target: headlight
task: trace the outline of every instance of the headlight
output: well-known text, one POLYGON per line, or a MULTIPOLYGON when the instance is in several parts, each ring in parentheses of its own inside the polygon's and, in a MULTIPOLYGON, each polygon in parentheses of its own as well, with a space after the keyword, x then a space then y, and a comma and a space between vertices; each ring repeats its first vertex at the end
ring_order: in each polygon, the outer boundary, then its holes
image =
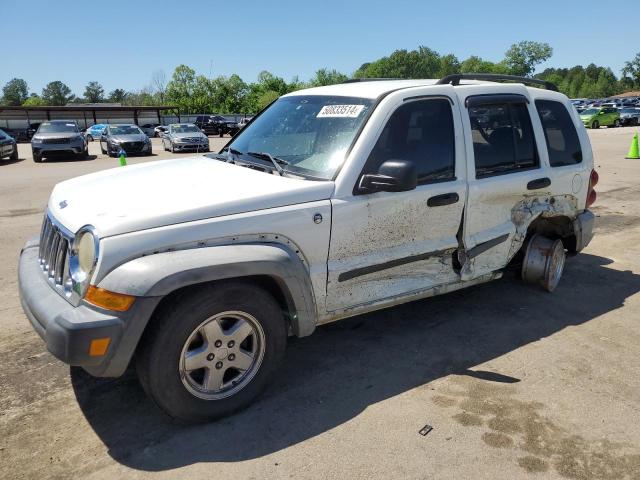
POLYGON ((42 138, 34 137, 32 137, 32 142, 35 143, 42 143, 42 138))
POLYGON ((73 284, 73 289, 79 296, 83 297, 86 292, 98 258, 99 240, 92 226, 84 226, 76 234, 71 250, 71 254, 69 260, 70 272, 73 284))

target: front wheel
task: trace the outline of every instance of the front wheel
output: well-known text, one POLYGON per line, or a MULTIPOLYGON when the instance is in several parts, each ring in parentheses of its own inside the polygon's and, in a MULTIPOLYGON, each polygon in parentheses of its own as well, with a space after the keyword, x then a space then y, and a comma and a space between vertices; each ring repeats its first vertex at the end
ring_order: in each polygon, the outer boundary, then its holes
POLYGON ((17 143, 14 147, 14 149, 10 157, 9 156, 10 160, 18 160, 19 158, 17 143))
POLYGON ((37 163, 41 163, 43 160, 42 154, 40 153, 33 152, 33 161, 37 163))
POLYGON ((621 124, 619 119, 615 119, 613 125, 614 128, 616 128, 620 127, 620 123, 621 124))
POLYGON ((599 127, 600 126, 598 121, 594 121, 592 124, 591 128, 594 129, 598 129, 599 127))
POLYGON ((91 135, 87 135, 86 139, 88 142, 92 142, 94 140, 92 136, 91 135))
POLYGON ((172 417, 195 422, 210 421, 230 414, 248 405, 268 385, 282 360, 286 345, 287 333, 285 320, 278 304, 268 292, 254 285, 234 282, 210 287, 195 287, 193 291, 162 308, 145 334, 137 353, 137 372, 144 389, 157 405, 172 417))

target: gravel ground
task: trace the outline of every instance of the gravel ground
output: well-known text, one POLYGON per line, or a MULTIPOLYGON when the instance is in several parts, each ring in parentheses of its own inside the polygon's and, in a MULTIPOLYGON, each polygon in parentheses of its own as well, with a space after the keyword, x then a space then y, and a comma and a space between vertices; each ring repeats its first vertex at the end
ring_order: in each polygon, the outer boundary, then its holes
MULTIPOLYGON (((290 341, 284 369, 273 386, 255 405, 235 416, 207 425, 187 426, 171 421, 146 399, 132 372, 119 379, 95 379, 50 357, 22 314, 17 293, 16 266, 22 242, 39 231, 43 208, 53 185, 60 180, 117 165, 117 160, 98 155, 87 161, 33 164, 27 145, 20 145, 21 161, 0 163, 0 333, 0 478, 351 478, 513 479, 517 478, 640 479, 640 377, 637 373, 640 343, 640 160, 624 160, 634 128, 590 130, 601 180, 597 188, 597 236, 584 253, 569 260, 563 280, 553 295, 524 286, 512 275, 492 283, 321 327, 310 337, 290 341), (427 423, 435 428, 425 437, 417 432, 427 423)), ((132 163, 174 157, 153 141, 157 157, 128 159, 132 163)), ((221 148, 220 139, 211 139, 212 149, 221 148)), ((93 142, 91 154, 100 148, 93 142)))

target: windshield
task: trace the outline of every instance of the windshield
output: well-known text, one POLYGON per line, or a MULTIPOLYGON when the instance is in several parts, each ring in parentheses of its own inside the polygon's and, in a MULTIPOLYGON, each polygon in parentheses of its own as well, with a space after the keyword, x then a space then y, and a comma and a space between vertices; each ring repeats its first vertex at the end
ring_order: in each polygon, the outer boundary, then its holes
POLYGON ((110 127, 110 131, 111 135, 127 135, 144 134, 137 126, 129 125, 123 126, 114 126, 110 127))
POLYGON ((266 152, 289 163, 283 166, 283 170, 331 180, 345 159, 345 155, 373 104, 373 100, 355 97, 325 96, 284 96, 278 100, 238 134, 229 147, 244 154, 251 152, 266 152))
POLYGON ((59 123, 43 122, 38 129, 38 133, 51 133, 74 132, 79 132, 79 131, 75 123, 59 123))
POLYGON ((634 108, 624 108, 620 111, 623 113, 640 113, 640 111, 639 111, 634 108))
POLYGON ((598 113, 599 111, 600 110, 596 109, 590 108, 592 109, 583 110, 585 111, 581 112, 581 115, 594 115, 598 113))
POLYGON ((194 125, 173 125, 171 128, 172 133, 196 133, 201 131, 194 125))

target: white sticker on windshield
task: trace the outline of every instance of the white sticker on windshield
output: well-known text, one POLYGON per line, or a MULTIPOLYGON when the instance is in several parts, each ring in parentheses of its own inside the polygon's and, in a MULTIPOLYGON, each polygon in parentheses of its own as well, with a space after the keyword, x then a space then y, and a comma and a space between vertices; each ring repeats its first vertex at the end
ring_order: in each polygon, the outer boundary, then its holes
POLYGON ((73 127, 76 125, 73 123, 67 123, 66 126, 73 127))
POLYGON ((324 105, 320 111, 317 115, 317 118, 357 118, 364 108, 364 105, 324 105))

